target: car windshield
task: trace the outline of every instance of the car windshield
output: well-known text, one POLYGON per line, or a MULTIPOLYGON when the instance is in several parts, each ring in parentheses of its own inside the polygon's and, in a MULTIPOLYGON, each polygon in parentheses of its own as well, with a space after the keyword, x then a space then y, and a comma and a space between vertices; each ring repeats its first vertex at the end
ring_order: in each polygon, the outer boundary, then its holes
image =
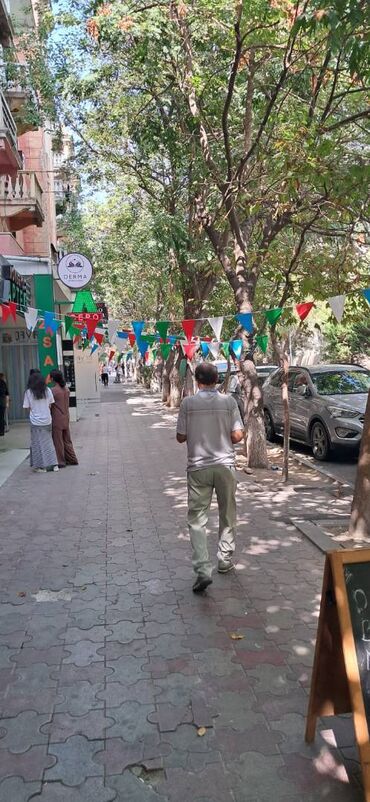
POLYGON ((319 395, 340 395, 362 393, 367 393, 370 388, 370 372, 357 370, 345 370, 341 371, 337 371, 312 374, 310 375, 319 395))

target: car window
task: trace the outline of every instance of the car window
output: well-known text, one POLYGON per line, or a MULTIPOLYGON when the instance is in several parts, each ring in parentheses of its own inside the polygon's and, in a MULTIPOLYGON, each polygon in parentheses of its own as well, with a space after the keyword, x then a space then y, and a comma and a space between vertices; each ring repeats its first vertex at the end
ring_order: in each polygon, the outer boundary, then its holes
POLYGON ((269 378, 269 386, 276 387, 281 387, 282 381, 283 373, 280 369, 278 372, 269 378))
POLYGON ((292 384, 290 388, 293 392, 296 392, 300 387, 304 387, 308 386, 308 378, 306 373, 304 372, 299 372, 294 374, 294 378, 292 384))
POLYGON ((311 374, 312 380, 319 395, 334 395, 363 393, 367 393, 370 388, 370 372, 357 370, 339 370, 335 371, 330 371, 323 373, 311 374))

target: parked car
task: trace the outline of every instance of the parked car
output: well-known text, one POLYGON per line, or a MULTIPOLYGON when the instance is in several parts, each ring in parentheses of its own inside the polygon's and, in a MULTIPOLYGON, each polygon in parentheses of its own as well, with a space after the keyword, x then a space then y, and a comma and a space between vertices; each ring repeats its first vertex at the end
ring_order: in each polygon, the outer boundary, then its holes
MULTIPOLYGON (((326 460, 331 450, 337 447, 358 448, 361 440, 365 410, 370 384, 370 371, 359 366, 349 365, 334 364, 306 367, 289 367, 288 389, 290 412, 291 434, 292 439, 310 444, 315 458, 319 460, 326 460)), ((276 435, 283 432, 283 408, 281 389, 283 371, 279 369, 268 377, 264 385, 264 405, 265 427, 268 440, 274 441, 276 435)))
MULTIPOLYGON (((276 365, 257 365, 256 369, 260 386, 262 386, 266 379, 272 372, 276 371, 276 365)), ((219 378, 221 384, 224 380, 226 375, 227 369, 227 360, 221 360, 219 361, 215 361, 214 363, 218 370, 219 378)), ((232 361, 231 366, 231 374, 236 373, 236 366, 232 361)))

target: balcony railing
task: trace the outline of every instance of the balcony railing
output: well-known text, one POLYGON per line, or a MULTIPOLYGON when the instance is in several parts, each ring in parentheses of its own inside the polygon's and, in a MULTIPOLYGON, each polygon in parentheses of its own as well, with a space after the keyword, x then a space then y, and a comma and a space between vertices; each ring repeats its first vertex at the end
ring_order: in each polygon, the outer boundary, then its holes
POLYGON ((5 217, 9 219, 12 227, 10 230, 18 230, 30 225, 34 225, 41 226, 44 219, 42 204, 43 191, 38 180, 36 173, 33 171, 19 171, 14 177, 7 175, 0 175, 0 217, 5 217))
POLYGON ((12 114, 5 98, 3 91, 0 88, 0 130, 6 131, 11 140, 13 146, 16 151, 17 149, 17 133, 16 124, 12 114))

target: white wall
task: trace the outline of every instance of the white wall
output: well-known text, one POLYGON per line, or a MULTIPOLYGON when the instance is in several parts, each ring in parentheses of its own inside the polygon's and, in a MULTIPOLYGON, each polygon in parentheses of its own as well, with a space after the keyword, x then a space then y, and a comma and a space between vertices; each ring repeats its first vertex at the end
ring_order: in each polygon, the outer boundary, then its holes
POLYGON ((77 418, 81 417, 87 410, 90 405, 100 403, 99 372, 99 366, 97 352, 90 356, 90 349, 84 351, 76 349, 74 351, 75 368, 77 411, 77 418))

